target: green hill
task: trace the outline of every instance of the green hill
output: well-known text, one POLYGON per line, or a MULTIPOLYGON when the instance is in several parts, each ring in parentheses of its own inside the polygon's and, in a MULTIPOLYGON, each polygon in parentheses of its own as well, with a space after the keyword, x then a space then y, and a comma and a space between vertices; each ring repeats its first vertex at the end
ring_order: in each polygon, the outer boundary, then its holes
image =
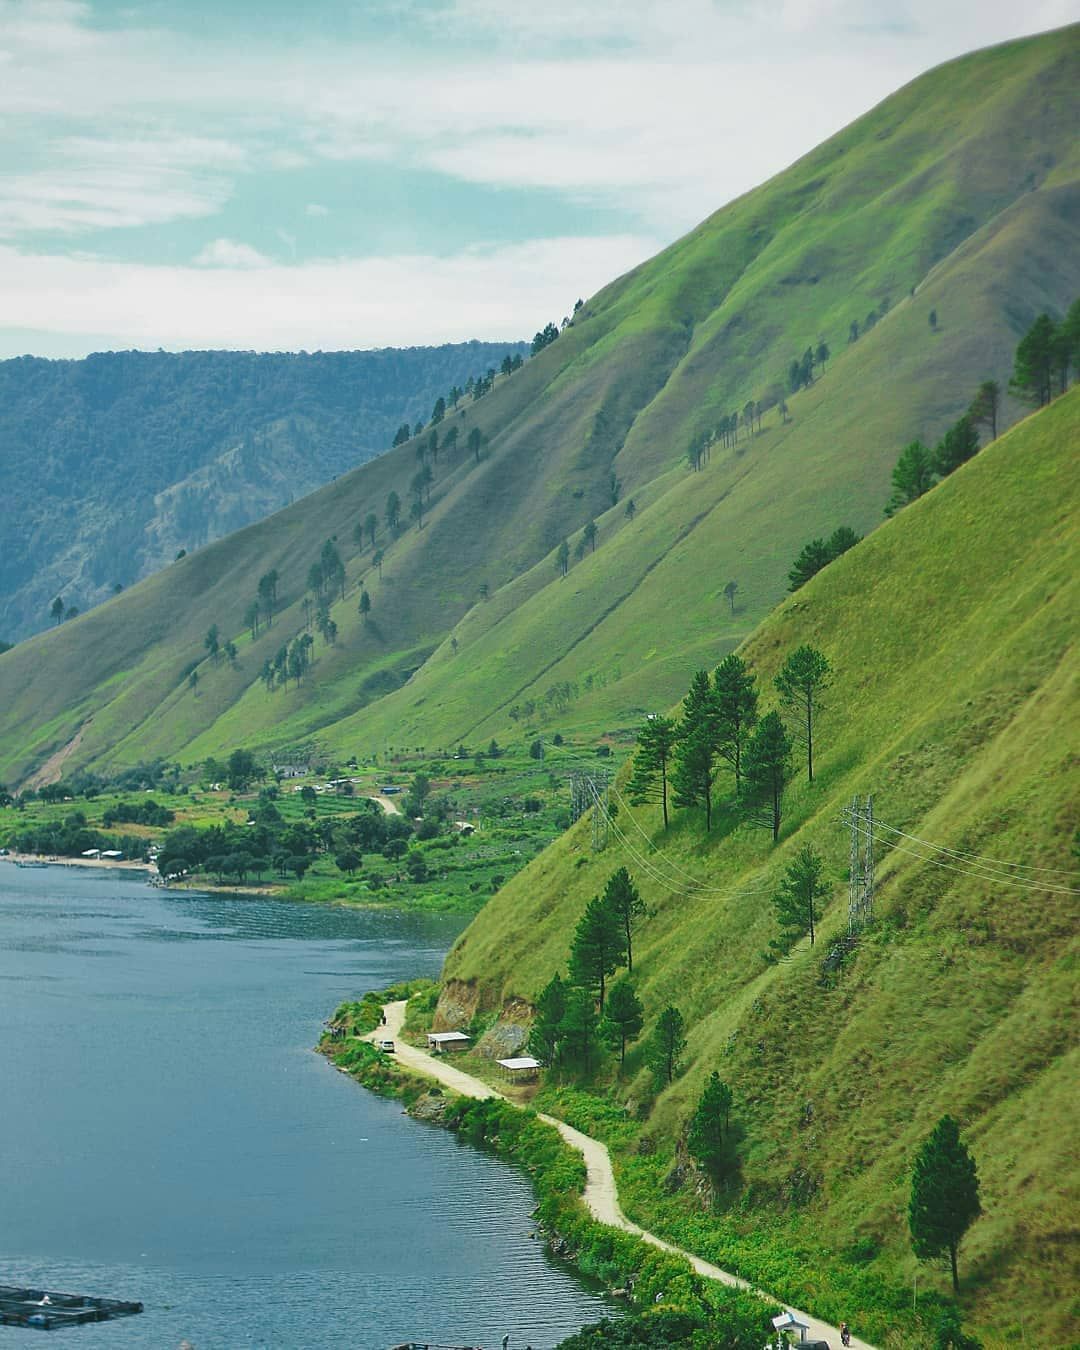
MULTIPOLYGON (((1076 990, 1080 873, 1074 842, 1077 819, 1077 522, 1080 517, 1080 388, 1014 429, 815 578, 760 625, 741 652, 773 707, 772 679, 786 653, 807 641, 826 653, 836 674, 816 731, 815 783, 794 776, 780 843, 725 809, 708 837, 699 811, 679 812, 664 832, 658 808, 629 807, 619 790, 610 843, 596 853, 583 820, 500 891, 463 934, 445 964, 442 1005, 453 1025, 498 1008, 519 1022, 523 1007, 566 962, 569 938, 586 902, 619 864, 628 865, 652 911, 635 941, 634 974, 650 1025, 669 1001, 681 1008, 690 1031, 684 1074, 656 1097, 638 1050, 621 1082, 600 1075, 636 1126, 579 1095, 564 1097, 561 1109, 612 1133, 631 1214, 689 1242, 698 1252, 889 1346, 918 1344, 908 1316, 915 1270, 905 1229, 909 1170, 915 1150, 944 1112, 959 1119, 978 1161, 984 1212, 962 1245, 963 1304, 988 1345, 1072 1343, 1076 1313, 1078 1176, 1076 990), (713 1068, 732 1086, 743 1139, 741 1187, 710 1217, 693 1185, 665 1185, 690 1114, 713 1068), (815 948, 804 941, 778 965, 762 956, 777 929, 769 897, 787 861, 807 841, 823 852, 832 888, 815 948), (849 834, 840 814, 855 794, 873 793, 878 822, 876 921, 834 971, 823 959, 847 927, 849 834)), ((945 1270, 922 1267, 919 1291, 948 1290, 945 1270)))
POLYGON ((401 423, 427 420, 438 396, 528 347, 521 343, 498 344, 471 342, 440 347, 327 353, 183 352, 113 352, 60 361, 26 357, 0 362, 0 438, 5 472, 4 511, 0 517, 0 637, 11 641, 48 627, 50 603, 57 594, 82 611, 172 561, 181 547, 189 551, 277 510, 386 449, 401 423))
POLYGON ((1006 381, 1017 339, 1041 309, 1061 312, 1080 290, 1080 153, 1073 133, 1080 100, 1080 29, 1075 27, 971 55, 920 78, 770 182, 727 206, 669 249, 591 298, 557 340, 483 399, 452 414, 458 446, 439 455, 423 526, 376 539, 386 558, 380 574, 352 531, 395 490, 407 505, 419 446, 411 441, 274 516, 211 545, 88 614, 0 656, 0 778, 18 782, 46 761, 111 766, 158 754, 189 761, 235 747, 320 742, 352 753, 559 729, 590 736, 634 724, 642 709, 672 702, 693 665, 711 661, 741 640, 783 595, 788 565, 805 540, 845 523, 865 532, 878 523, 898 449, 917 434, 931 441, 964 409, 980 379, 1006 381), (347 563, 347 596, 333 605, 337 645, 316 644, 314 667, 301 684, 267 694, 258 677, 266 659, 303 628, 305 578, 326 537, 334 535, 347 563), (764 406, 759 432, 713 448, 700 473, 689 471, 686 449, 751 400, 764 406), (790 421, 775 407, 790 361, 823 336, 834 354, 811 387, 788 397, 790 421), (281 574, 280 611, 254 642, 243 635, 243 613, 269 568, 281 574), (197 693, 186 688, 210 624, 238 642, 237 664, 202 665, 197 693), (554 551, 565 536, 573 548, 595 518, 599 543, 560 579, 554 551), (374 604, 366 625, 356 612, 361 577, 374 604), (734 614, 721 594, 728 579, 739 582, 734 614), (474 428, 485 438, 478 457, 466 448, 474 428))

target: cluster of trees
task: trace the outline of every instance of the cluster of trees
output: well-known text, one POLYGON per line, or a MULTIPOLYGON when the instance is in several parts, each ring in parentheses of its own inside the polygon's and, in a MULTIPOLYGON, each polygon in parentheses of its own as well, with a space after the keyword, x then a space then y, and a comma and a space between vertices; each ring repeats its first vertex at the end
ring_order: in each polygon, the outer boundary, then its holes
POLYGON ((243 620, 244 625, 250 632, 253 641, 258 637, 264 619, 267 628, 272 626, 273 614, 276 607, 280 575, 277 569, 271 569, 260 577, 257 587, 257 595, 246 608, 243 620))
POLYGON ((62 818, 41 823, 32 828, 15 832, 11 840, 15 848, 20 852, 62 857, 77 857, 89 850, 118 850, 128 859, 144 859, 148 846, 146 838, 124 835, 112 836, 88 826, 85 813, 77 810, 69 813, 62 818))
POLYGON ((309 633, 301 633, 290 643, 282 644, 272 658, 267 658, 262 667, 260 677, 268 693, 277 688, 287 689, 289 680, 293 680, 298 688, 311 665, 315 638, 309 633))
MULTIPOLYGON (((200 871, 244 881, 248 876, 258 876, 271 871, 283 878, 290 874, 301 880, 320 854, 332 855, 340 870, 351 874, 361 868, 364 853, 378 852, 395 859, 405 853, 412 826, 405 817, 383 813, 375 803, 363 801, 356 815, 320 821, 286 822, 275 804, 277 788, 263 789, 251 813, 252 825, 242 825, 231 822, 202 829, 185 825, 169 832, 163 840, 158 860, 159 869, 166 878, 200 871)), ((307 789, 313 804, 316 795, 313 789, 307 789)))
POLYGON ((968 411, 950 427, 932 450, 917 439, 905 447, 892 471, 892 491, 884 513, 889 517, 924 494, 933 486, 977 454, 980 448, 979 422, 984 414, 996 428, 1001 389, 993 380, 984 383, 968 411))
MULTIPOLYGON (((50 606, 50 615, 54 623, 58 625, 63 622, 73 619, 80 613, 78 606, 66 605, 61 595, 59 595, 54 598, 50 606)), ((4 645, 2 650, 8 650, 8 646, 4 645)))
POLYGON ((102 819, 103 828, 110 829, 117 824, 136 824, 155 827, 162 827, 172 824, 175 819, 175 812, 150 798, 134 803, 120 802, 104 811, 102 819))
POLYGON ((560 329, 554 322, 549 322, 543 329, 536 332, 532 340, 531 351, 532 356, 536 355, 554 342, 559 337, 560 329))
POLYGON ((850 321, 847 341, 850 346, 859 339, 860 335, 869 332, 888 311, 890 306, 890 298, 886 296, 881 299, 878 307, 872 308, 867 314, 860 327, 860 322, 857 318, 850 321))
MULTIPOLYGON (((639 1037, 644 1026, 644 1009, 632 982, 634 933, 648 911, 626 867, 620 867, 610 876, 602 894, 591 899, 577 925, 570 947, 568 980, 556 973, 536 999, 536 1015, 529 1039, 530 1052, 549 1066, 565 1066, 590 1071, 602 1046, 616 1050, 623 1065, 627 1046, 639 1037), (611 984, 611 976, 624 967, 628 974, 611 984)), ((669 1079, 674 1073, 685 1040, 668 1036, 664 1043, 664 1066, 669 1079)), ((674 1012, 680 1037, 683 1024, 673 1008, 660 1018, 670 1032, 674 1012)), ((659 1028, 649 1043, 659 1046, 659 1028)))
POLYGON ((1072 371, 1080 378, 1080 299, 1076 299, 1060 323, 1047 313, 1039 315, 1019 343, 1015 353, 1013 374, 1009 384, 1009 391, 1020 400, 1036 407, 1043 406, 1067 390, 1072 371))
POLYGON ((678 808, 703 807, 708 831, 711 827, 714 789, 722 764, 732 772, 732 799, 752 819, 771 828, 774 841, 779 837, 784 787, 790 775, 790 762, 795 738, 806 744, 808 778, 813 781, 814 729, 822 692, 830 685, 832 671, 825 655, 805 644, 789 654, 774 682, 782 705, 795 724, 791 735, 777 710, 759 717, 759 699, 755 678, 738 655, 730 654, 716 669, 711 680, 706 671, 696 672, 678 721, 656 713, 647 717, 639 733, 629 793, 633 801, 659 800, 667 827, 669 794, 678 808))
POLYGON ((789 591, 793 592, 801 588, 818 572, 861 540, 860 536, 848 526, 840 526, 827 539, 815 538, 803 547, 789 571, 789 591))
POLYGON ((790 363, 787 374, 789 391, 794 393, 813 384, 815 366, 820 367, 822 373, 831 354, 827 343, 824 338, 820 338, 816 346, 808 346, 801 358, 794 358, 790 363))

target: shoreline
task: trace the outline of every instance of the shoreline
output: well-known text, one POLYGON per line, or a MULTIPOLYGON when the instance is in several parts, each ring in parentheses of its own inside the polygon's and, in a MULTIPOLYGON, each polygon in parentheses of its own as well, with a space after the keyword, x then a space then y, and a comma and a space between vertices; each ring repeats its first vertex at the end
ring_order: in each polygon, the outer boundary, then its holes
MULTIPOLYGON (((794 1313, 808 1328, 811 1337, 833 1343, 839 1339, 839 1329, 787 1303, 741 1277, 737 1276, 654 1234, 627 1218, 620 1207, 617 1185, 607 1146, 555 1117, 539 1111, 537 1118, 556 1129, 564 1141, 584 1158, 587 1179, 581 1199, 592 1220, 628 1234, 661 1251, 686 1260, 698 1276, 752 1294, 794 1313)), ((395 1061, 415 1073, 474 1100, 497 1099, 518 1110, 523 1106, 495 1087, 400 1039, 408 1000, 399 1000, 382 1005, 385 1021, 359 1038, 371 1044, 388 1037, 396 1042, 395 1061)), ((876 1350, 871 1343, 852 1335, 852 1350, 876 1350)))
POLYGON ((86 867, 110 870, 135 870, 157 875, 157 869, 154 864, 131 860, 78 858, 10 852, 0 859, 0 863, 29 864, 37 865, 86 867))

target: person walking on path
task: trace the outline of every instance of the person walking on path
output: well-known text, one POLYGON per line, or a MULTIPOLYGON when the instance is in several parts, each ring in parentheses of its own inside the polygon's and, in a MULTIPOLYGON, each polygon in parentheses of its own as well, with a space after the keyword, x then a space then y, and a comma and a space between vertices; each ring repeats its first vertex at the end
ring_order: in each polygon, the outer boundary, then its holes
POLYGON ((840 1336, 842 1346, 847 1347, 851 1345, 851 1333, 846 1321, 842 1321, 840 1325, 840 1336))

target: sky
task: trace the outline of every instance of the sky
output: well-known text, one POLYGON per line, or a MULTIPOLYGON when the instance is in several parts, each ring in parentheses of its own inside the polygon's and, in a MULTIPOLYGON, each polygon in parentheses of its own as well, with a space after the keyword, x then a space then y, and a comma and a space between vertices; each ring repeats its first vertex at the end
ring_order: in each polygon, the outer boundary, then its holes
POLYGON ((0 0, 0 355, 82 356, 94 350, 216 348, 308 351, 526 337, 671 241, 732 198, 768 178, 921 72, 964 51, 1080 19, 1080 0, 951 0, 257 0, 0 0))

